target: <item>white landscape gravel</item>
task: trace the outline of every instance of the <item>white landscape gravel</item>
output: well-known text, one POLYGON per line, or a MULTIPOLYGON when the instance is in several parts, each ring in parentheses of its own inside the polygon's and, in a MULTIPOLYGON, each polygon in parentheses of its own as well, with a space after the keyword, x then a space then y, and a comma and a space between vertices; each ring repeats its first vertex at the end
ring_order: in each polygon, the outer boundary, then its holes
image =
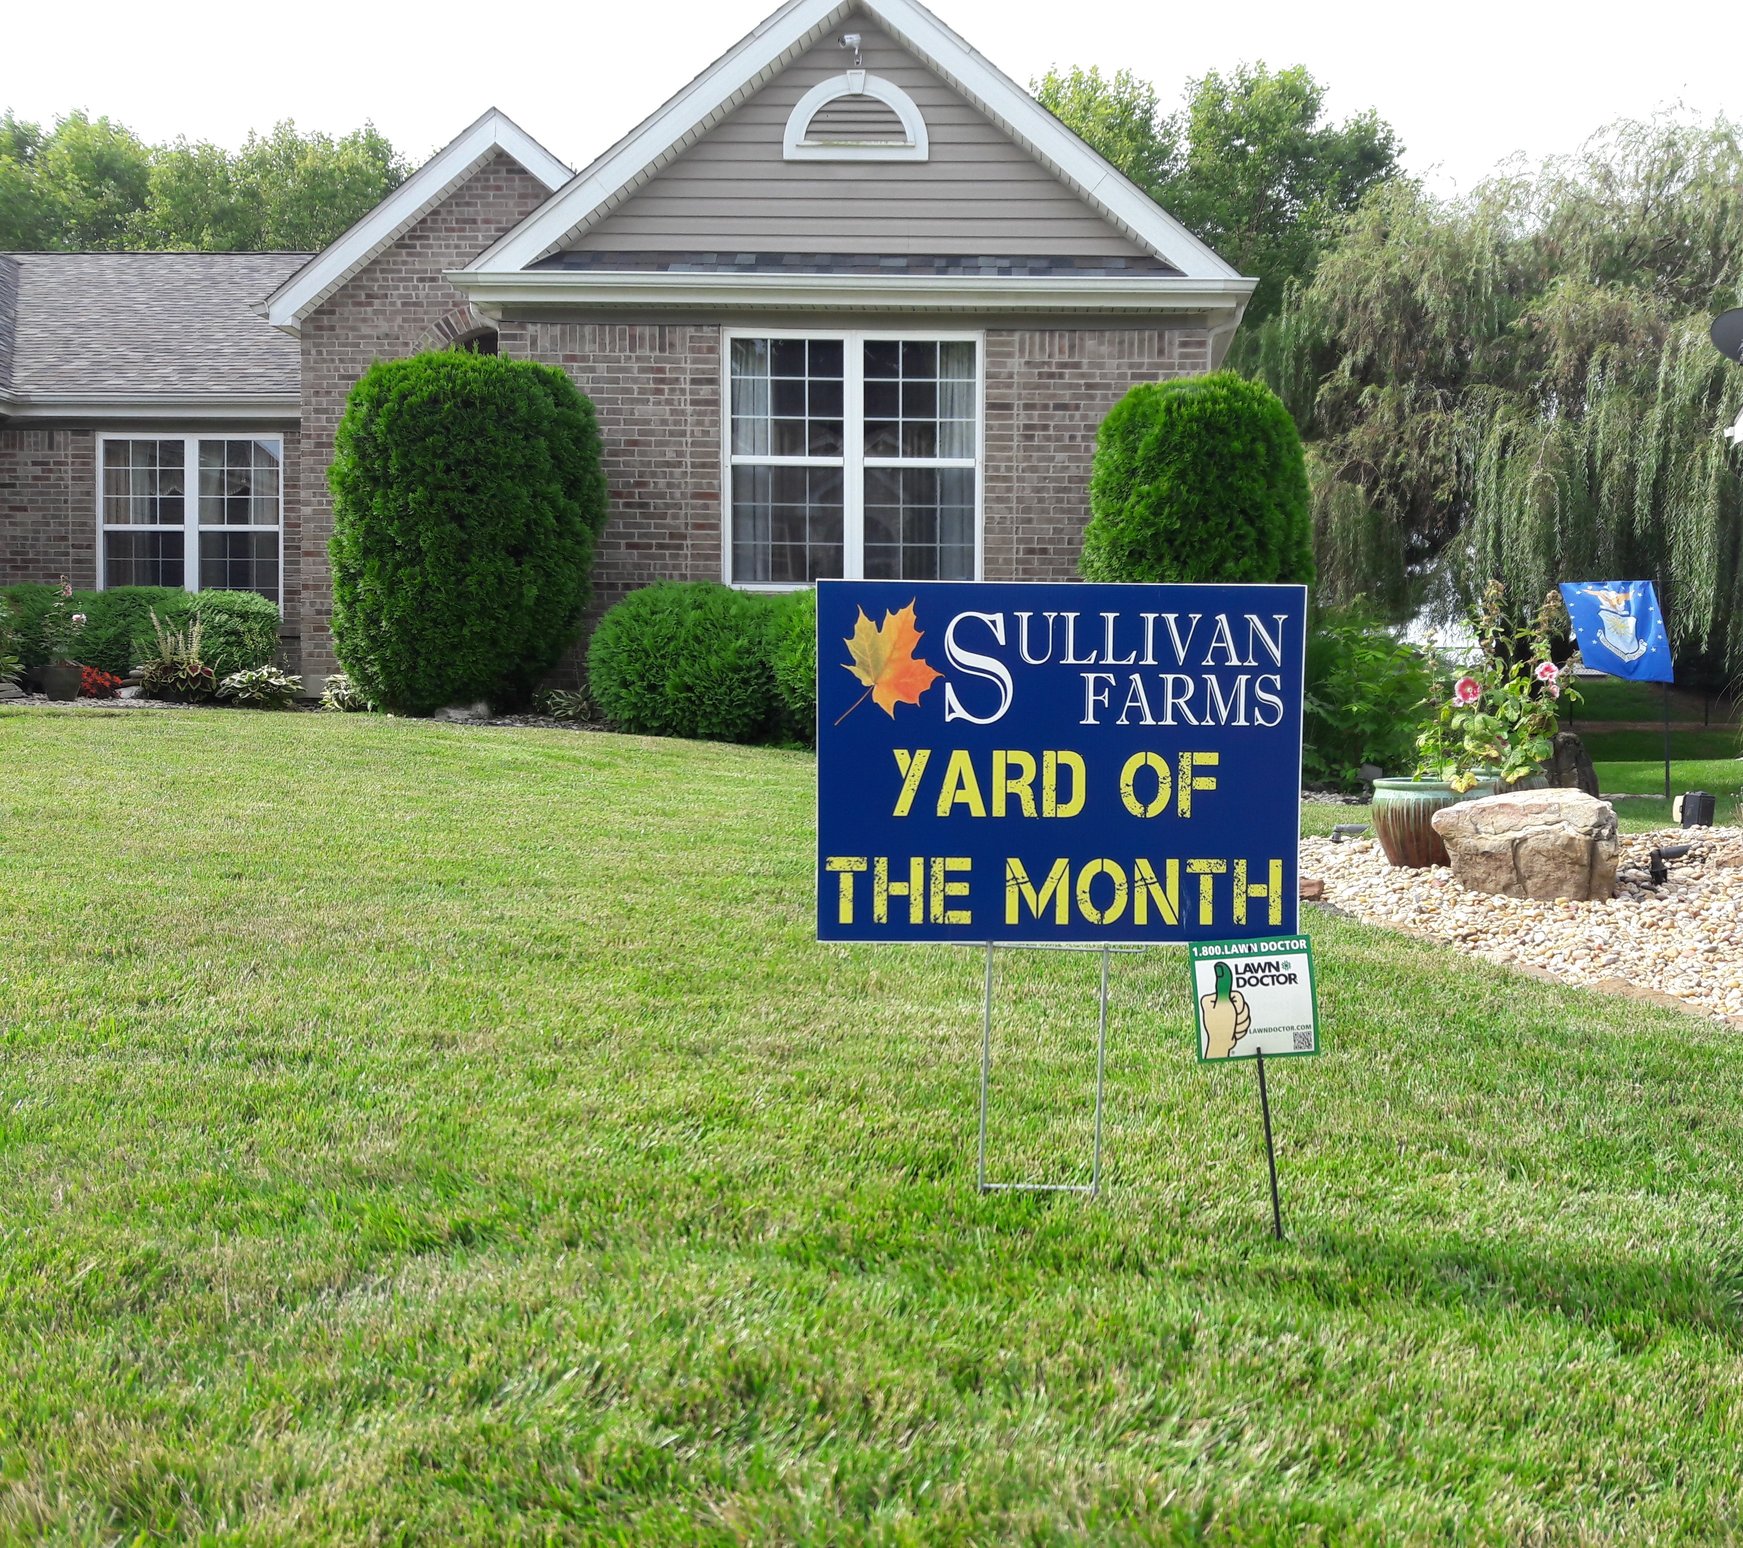
POLYGON ((1415 870, 1390 865, 1372 837, 1345 843, 1310 837, 1301 842, 1301 876, 1324 882, 1323 903, 1371 923, 1464 948, 1490 960, 1563 981, 1668 1004, 1743 1025, 1743 830, 1674 828, 1622 836, 1617 896, 1608 900, 1541 902, 1476 893, 1457 883, 1446 868, 1415 870), (1656 886, 1648 879, 1651 851, 1688 844, 1688 855, 1667 862, 1667 879, 1656 886))

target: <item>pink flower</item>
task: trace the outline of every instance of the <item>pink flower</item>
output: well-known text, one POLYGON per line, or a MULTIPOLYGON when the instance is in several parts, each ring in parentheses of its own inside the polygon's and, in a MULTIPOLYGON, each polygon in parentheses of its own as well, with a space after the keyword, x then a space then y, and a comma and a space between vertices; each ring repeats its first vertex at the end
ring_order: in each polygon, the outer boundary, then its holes
POLYGON ((1482 691, 1481 686, 1475 678, 1467 675, 1463 677, 1453 686, 1453 698, 1456 703, 1467 706, 1475 704, 1480 698, 1482 691))
POLYGON ((63 577, 60 584, 60 593, 63 598, 70 598, 73 593, 73 589, 67 579, 63 577))
POLYGON ((87 619, 86 615, 82 613, 75 613, 71 615, 71 624, 76 628, 81 628, 85 626, 87 619))
POLYGON ((1553 679, 1545 679, 1545 691, 1553 698, 1558 698, 1561 691, 1559 683, 1553 679))
POLYGON ((1546 660, 1539 664, 1535 670, 1535 676, 1538 680, 1547 684, 1554 684, 1559 676, 1559 670, 1552 661, 1546 660))

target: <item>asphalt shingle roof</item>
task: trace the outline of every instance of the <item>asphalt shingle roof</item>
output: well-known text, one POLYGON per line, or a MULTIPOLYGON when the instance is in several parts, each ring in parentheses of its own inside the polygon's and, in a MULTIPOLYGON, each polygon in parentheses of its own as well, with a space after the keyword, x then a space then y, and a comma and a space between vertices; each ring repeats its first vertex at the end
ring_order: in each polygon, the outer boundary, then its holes
POLYGON ((0 392, 10 388, 12 355, 16 323, 18 268, 16 260, 0 254, 0 392))
POLYGON ((20 253, 0 256, 0 382, 21 397, 67 393, 210 395, 214 397, 297 394, 300 383, 299 341, 275 329, 250 309, 309 259, 306 253, 20 253), (8 329, 6 270, 15 270, 15 297, 8 329), (10 354, 10 382, 4 375, 10 354))

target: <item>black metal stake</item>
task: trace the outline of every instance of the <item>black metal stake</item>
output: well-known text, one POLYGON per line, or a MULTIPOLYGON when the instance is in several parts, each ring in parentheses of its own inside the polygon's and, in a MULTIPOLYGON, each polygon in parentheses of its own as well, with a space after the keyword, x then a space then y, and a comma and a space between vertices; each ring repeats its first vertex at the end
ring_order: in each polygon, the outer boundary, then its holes
POLYGON ((1276 1164, 1263 1055, 1261 1051, 1256 1057, 1259 1090, 1269 1171, 1275 1235, 1278 1241, 1283 1240, 1276 1164))
POLYGON ((1668 802, 1671 798, 1671 720, 1670 683, 1666 682, 1663 687, 1664 749, 1664 796, 1668 802))

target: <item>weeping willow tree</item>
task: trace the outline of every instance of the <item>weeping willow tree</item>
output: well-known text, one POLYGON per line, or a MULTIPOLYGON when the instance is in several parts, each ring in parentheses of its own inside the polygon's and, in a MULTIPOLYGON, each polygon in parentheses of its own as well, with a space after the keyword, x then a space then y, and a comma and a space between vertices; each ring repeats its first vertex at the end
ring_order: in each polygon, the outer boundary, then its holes
POLYGON ((1661 580, 1679 653, 1743 671, 1743 459, 1722 437, 1743 402, 1743 370, 1713 351, 1705 336, 1713 312, 1743 301, 1743 161, 1736 125, 1664 118, 1612 125, 1579 153, 1528 175, 1498 175, 1461 200, 1437 200, 1413 183, 1394 181, 1370 192, 1307 285, 1291 291, 1248 348, 1260 372, 1290 405, 1311 447, 1318 572, 1327 602, 1364 595, 1402 613, 1432 589, 1458 606, 1496 577, 1527 607, 1556 581, 1609 575, 1661 580))

